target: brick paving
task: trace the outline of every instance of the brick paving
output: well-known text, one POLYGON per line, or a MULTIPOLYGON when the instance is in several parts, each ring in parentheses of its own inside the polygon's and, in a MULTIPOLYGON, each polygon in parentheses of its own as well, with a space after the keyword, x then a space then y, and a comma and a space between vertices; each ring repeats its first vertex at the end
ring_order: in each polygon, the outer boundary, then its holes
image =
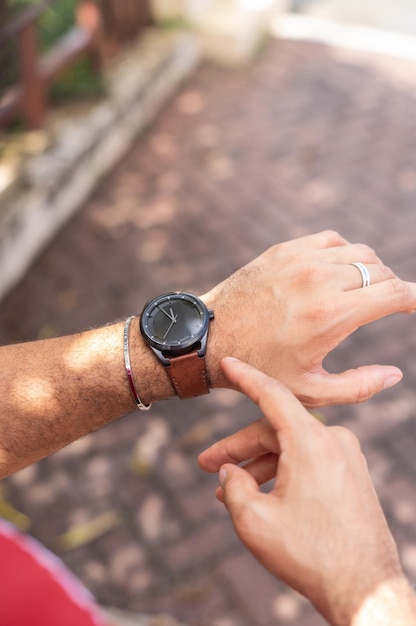
MULTIPOLYGON (((234 71, 202 66, 120 165, 35 264, 29 274, 1 305, 1 342, 18 341, 75 331, 124 317, 140 309, 146 298, 173 287, 203 292, 271 244, 326 228, 335 228, 348 238, 374 246, 382 258, 406 279, 415 278, 416 202, 416 68, 415 63, 301 42, 271 41, 252 68, 234 71)), ((150 415, 133 414, 2 482, 3 496, 32 520, 31 533, 57 552, 103 603, 142 613, 167 613, 193 626, 321 626, 324 622, 305 601, 273 579, 247 553, 235 537, 223 508, 213 498, 217 477, 204 475, 196 464, 197 453, 218 438, 251 421, 257 412, 239 395, 223 390, 182 404, 174 400, 154 406, 150 415), (106 512, 110 530, 93 540, 64 551, 57 537, 106 512)), ((416 490, 415 361, 416 335, 412 316, 395 316, 359 330, 328 358, 328 367, 334 371, 369 362, 395 363, 404 369, 405 381, 363 405, 325 409, 329 422, 346 424, 360 436, 380 495, 410 576, 416 578, 416 490)))

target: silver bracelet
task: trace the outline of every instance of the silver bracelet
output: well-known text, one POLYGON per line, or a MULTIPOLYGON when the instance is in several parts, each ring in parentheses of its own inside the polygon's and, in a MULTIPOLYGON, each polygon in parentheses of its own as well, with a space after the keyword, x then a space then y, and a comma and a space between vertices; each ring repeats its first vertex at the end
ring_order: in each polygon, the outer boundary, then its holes
POLYGON ((123 341, 124 349, 124 361, 126 374, 129 387, 132 397, 135 403, 139 409, 145 411, 150 409, 151 403, 146 405, 141 401, 136 389, 132 373, 129 350, 129 330, 131 322, 134 316, 130 316, 130 317, 126 319, 124 327, 124 343, 123 341))

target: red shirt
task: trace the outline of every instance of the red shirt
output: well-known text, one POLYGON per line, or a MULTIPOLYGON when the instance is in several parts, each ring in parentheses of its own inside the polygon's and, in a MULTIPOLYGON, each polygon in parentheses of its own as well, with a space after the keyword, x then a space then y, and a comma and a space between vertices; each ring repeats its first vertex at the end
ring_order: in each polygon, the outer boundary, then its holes
POLYGON ((0 520, 0 626, 108 626, 103 620, 92 596, 58 558, 35 540, 22 534, 7 522, 0 520))

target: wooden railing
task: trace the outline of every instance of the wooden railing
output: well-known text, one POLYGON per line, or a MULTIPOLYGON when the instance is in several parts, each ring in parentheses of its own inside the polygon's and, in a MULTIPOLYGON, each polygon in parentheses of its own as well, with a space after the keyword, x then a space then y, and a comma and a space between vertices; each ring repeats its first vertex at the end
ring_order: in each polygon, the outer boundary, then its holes
POLYGON ((100 72, 105 41, 110 42, 113 50, 136 35, 140 29, 150 21, 150 14, 146 2, 139 0, 108 0, 97 4, 92 0, 79 0, 76 11, 76 24, 48 51, 41 53, 39 49, 37 19, 55 0, 45 0, 27 9, 0 32, 0 47, 15 37, 17 42, 19 73, 19 82, 9 87, 0 96, 0 128, 4 128, 15 118, 21 116, 27 129, 32 130, 39 129, 44 125, 48 106, 48 92, 51 82, 81 55, 89 55, 96 71, 100 72))

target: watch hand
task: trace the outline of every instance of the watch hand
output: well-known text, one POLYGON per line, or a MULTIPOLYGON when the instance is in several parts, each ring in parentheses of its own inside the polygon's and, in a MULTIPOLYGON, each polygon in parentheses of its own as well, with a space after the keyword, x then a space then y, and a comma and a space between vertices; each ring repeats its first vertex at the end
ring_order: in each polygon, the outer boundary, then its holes
POLYGON ((159 310, 167 316, 172 322, 176 322, 175 316, 173 315, 172 308, 170 309, 171 313, 172 314, 167 313, 166 310, 165 310, 159 306, 158 305, 159 310))
POLYGON ((171 323, 168 328, 166 332, 163 337, 163 339, 165 339, 170 331, 172 327, 176 321, 177 320, 172 320, 171 323))
POLYGON ((178 314, 175 316, 173 312, 173 310, 174 309, 170 308, 171 318, 173 320, 176 322, 177 320, 178 314))

